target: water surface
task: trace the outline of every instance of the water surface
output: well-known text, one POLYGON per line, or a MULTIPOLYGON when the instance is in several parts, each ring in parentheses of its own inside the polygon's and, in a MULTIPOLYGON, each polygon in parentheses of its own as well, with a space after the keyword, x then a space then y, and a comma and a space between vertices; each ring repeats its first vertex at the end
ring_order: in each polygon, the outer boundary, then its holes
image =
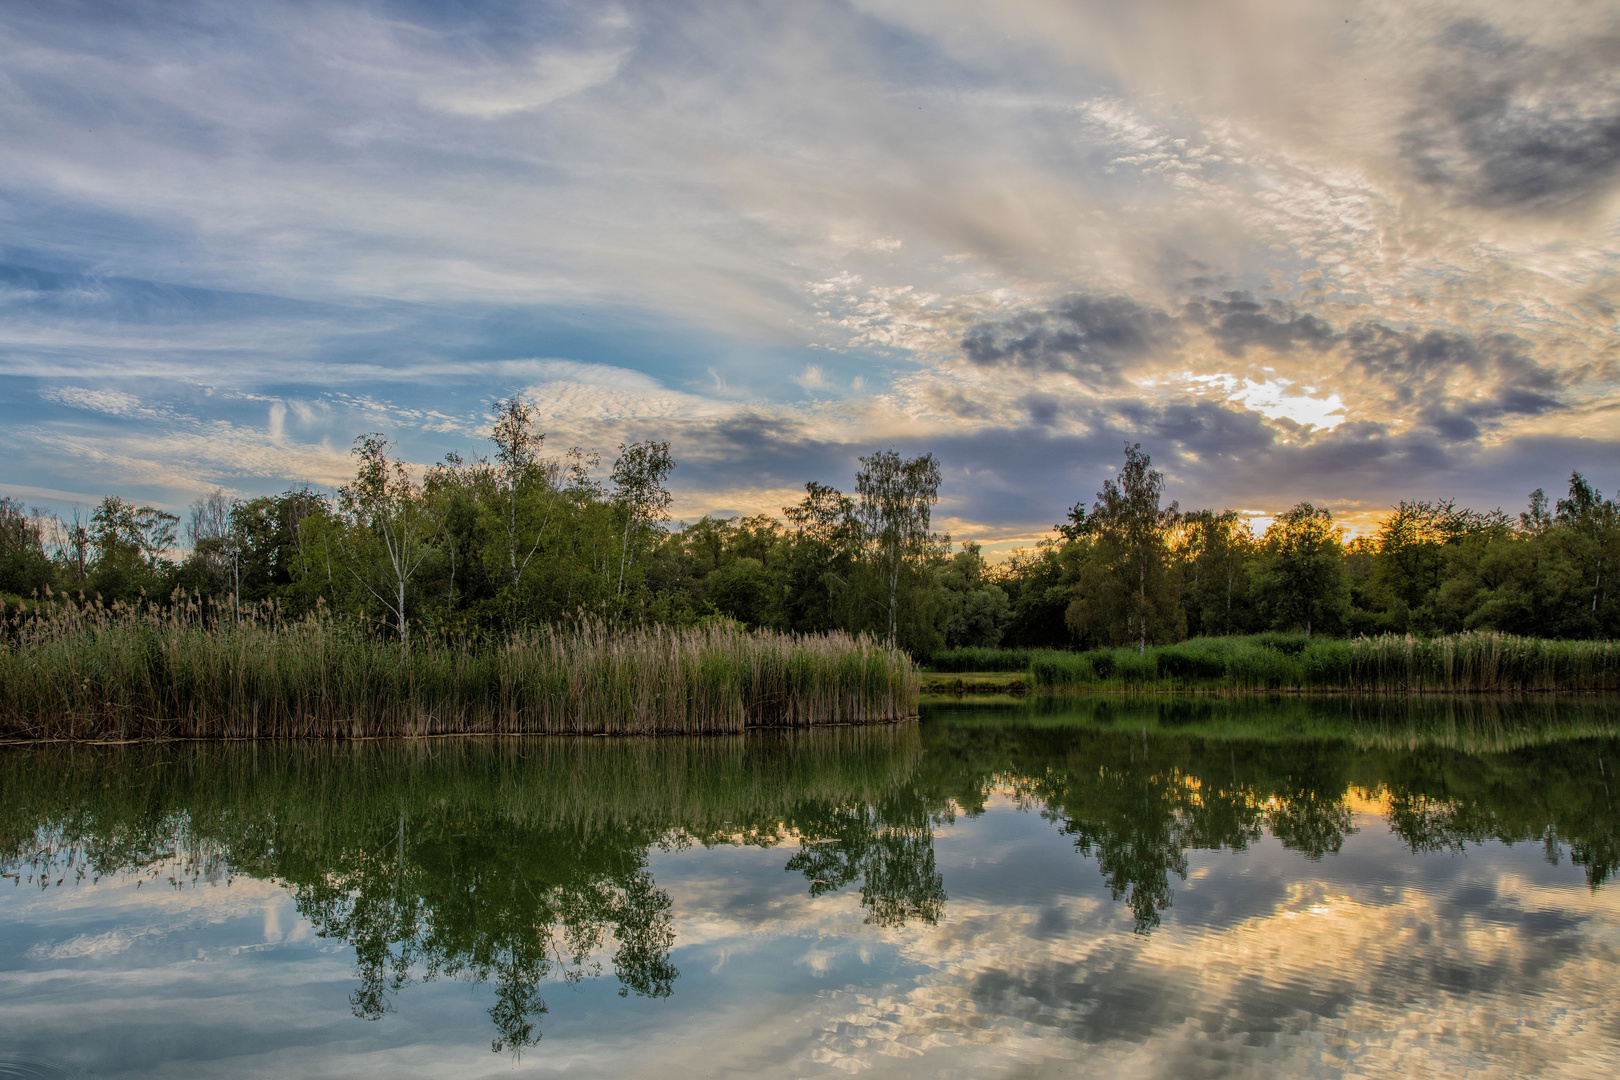
POLYGON ((1283 700, 1094 699, 929 706, 920 724, 697 739, 482 739, 328 745, 213 744, 0 747, 0 1019, 0 1075, 421 1076, 819 1076, 837 1070, 874 1076, 1614 1075, 1619 1071, 1620 823, 1610 776, 1620 756, 1620 710, 1605 700, 1283 700))

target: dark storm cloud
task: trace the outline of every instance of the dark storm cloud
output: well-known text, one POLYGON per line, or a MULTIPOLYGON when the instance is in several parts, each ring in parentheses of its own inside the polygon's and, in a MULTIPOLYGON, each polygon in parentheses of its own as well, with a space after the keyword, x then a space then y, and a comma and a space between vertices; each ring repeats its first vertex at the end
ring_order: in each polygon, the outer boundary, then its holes
POLYGON ((1180 337, 1176 319, 1164 312, 1122 296, 1072 295, 1047 310, 1027 312, 1003 321, 983 323, 967 331, 961 343, 964 354, 974 364, 986 367, 1005 366, 1040 372, 1064 372, 1093 387, 1105 388, 1123 385, 1123 369, 1135 362, 1176 344, 1180 337))
POLYGON ((1300 314, 1292 305, 1273 299, 1262 304, 1247 293, 1227 292, 1224 300, 1195 299, 1186 306, 1184 317, 1190 322, 1203 326, 1224 352, 1231 356, 1242 356, 1250 345, 1258 345, 1278 351, 1288 351, 1300 345, 1317 350, 1329 348, 1335 341, 1334 331, 1326 321, 1312 314, 1300 314))
POLYGON ((1557 395, 1564 387, 1560 374, 1529 356, 1529 343, 1515 335, 1493 334, 1476 337, 1438 330, 1420 332, 1394 329, 1372 321, 1354 325, 1342 338, 1351 364, 1387 388, 1398 405, 1418 404, 1428 421, 1444 427, 1452 416, 1473 423, 1511 416, 1534 416, 1565 407, 1557 395), (1460 373, 1469 375, 1473 387, 1486 389, 1484 397, 1455 400, 1448 392, 1448 382, 1460 373))
POLYGON ((699 420, 677 425, 664 420, 627 433, 626 440, 649 438, 670 440, 681 466, 675 476, 677 484, 686 477, 701 475, 704 486, 714 485, 744 488, 798 487, 813 479, 839 487, 851 487, 857 457, 884 446, 821 438, 811 434, 808 424, 779 415, 745 411, 719 421, 699 420))
POLYGON ((1401 140, 1402 154, 1417 177, 1458 201, 1490 209, 1552 210, 1587 201, 1612 190, 1620 173, 1620 86, 1614 75, 1620 68, 1620 36, 1595 36, 1573 49, 1556 52, 1508 37, 1480 19, 1456 22, 1440 40, 1445 61, 1424 80, 1421 102, 1413 112, 1401 140))

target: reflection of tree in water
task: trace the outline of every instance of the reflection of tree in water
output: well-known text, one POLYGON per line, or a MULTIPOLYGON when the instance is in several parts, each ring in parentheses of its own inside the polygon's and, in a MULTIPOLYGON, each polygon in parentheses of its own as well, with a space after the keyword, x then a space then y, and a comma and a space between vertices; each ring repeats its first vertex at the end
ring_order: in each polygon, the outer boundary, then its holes
POLYGON ((350 1000, 357 1016, 379 1019, 410 983, 451 976, 493 986, 494 1049, 519 1049, 539 1041, 547 981, 575 982, 600 975, 607 956, 624 996, 668 997, 677 977, 669 896, 654 883, 647 860, 654 849, 725 840, 770 846, 798 836, 812 838, 815 866, 804 865, 813 896, 857 882, 871 921, 890 926, 937 918, 944 902, 927 808, 904 782, 917 764, 917 729, 906 728, 709 740, 545 740, 530 744, 469 741, 463 745, 341 747, 215 746, 0 752, 0 860, 11 866, 77 861, 93 875, 164 866, 186 851, 188 866, 280 881, 319 934, 354 947, 358 985, 350 1000))
POLYGON ((1439 747, 1384 755, 1381 782, 1388 796, 1390 828, 1416 852, 1457 851, 1488 841, 1541 843, 1549 863, 1560 863, 1567 845, 1570 861, 1583 868, 1590 888, 1596 889, 1620 872, 1620 787, 1611 780, 1617 748, 1613 740, 1587 738, 1489 755, 1473 755, 1439 747))
MULTIPOLYGON (((1556 862, 1564 844, 1595 889, 1620 867, 1620 820, 1606 781, 1617 752, 1612 736, 1533 744, 1534 735, 1548 727, 1548 716, 1517 704, 1439 702, 1399 710, 1387 702, 1372 702, 1370 718, 1360 702, 1290 703, 1197 700, 1149 702, 1107 699, 1085 705, 1084 723, 1045 723, 1037 704, 1027 724, 942 720, 926 729, 926 779, 970 814, 982 809, 987 792, 1001 786, 1054 821, 1082 854, 1095 859, 1114 898, 1129 905, 1139 932, 1150 932, 1173 902, 1172 874, 1185 880, 1191 850, 1245 849, 1266 833, 1311 860, 1338 852, 1354 827, 1350 791, 1387 795, 1390 827, 1419 851, 1491 840, 1542 842, 1556 862), (1471 738, 1486 746, 1480 752, 1463 748, 1471 738), (1435 728, 1450 745, 1423 736, 1435 728)), ((1576 731, 1613 727, 1613 710, 1569 724, 1562 704, 1551 707, 1576 731)))
POLYGON ((690 843, 799 844, 785 862, 815 897, 857 886, 867 922, 884 928, 936 923, 946 913, 946 889, 934 853, 935 828, 956 812, 980 814, 992 793, 1005 790, 1051 819, 1097 867, 1144 934, 1159 925, 1195 850, 1246 849, 1266 834, 1313 860, 1337 852, 1353 829, 1348 792, 1385 793, 1391 827, 1418 852, 1494 840, 1539 842, 1582 865, 1595 889, 1620 867, 1620 821, 1608 789, 1619 745, 1609 737, 1485 751, 1407 744, 1367 727, 1334 737, 1308 731, 1267 738, 1219 731, 1210 706, 1096 706, 1083 722, 942 720, 890 728, 690 740, 548 740, 324 747, 238 746, 13 749, 0 752, 0 859, 8 873, 59 864, 68 850, 88 874, 154 873, 180 859, 198 876, 241 874, 283 882, 320 933, 356 948, 355 1012, 378 1018, 410 982, 448 976, 492 984, 496 1048, 519 1048, 539 1040, 547 982, 577 982, 613 970, 623 995, 669 996, 677 980, 670 901, 648 868, 653 850, 690 843))
POLYGON ((785 824, 799 836, 803 846, 786 864, 785 870, 803 874, 810 883, 810 896, 819 896, 860 880, 862 907, 867 911, 866 922, 894 928, 914 919, 929 924, 937 923, 947 899, 942 877, 936 866, 930 808, 913 790, 898 790, 870 805, 807 805, 796 808, 785 824))
POLYGON ((1314 858, 1338 850, 1352 828, 1343 765, 1316 745, 1239 744, 1126 731, 1046 726, 1020 731, 942 730, 942 738, 963 743, 944 756, 967 762, 984 755, 985 783, 994 780, 1010 787, 1015 798, 1042 810, 1085 856, 1095 858, 1114 899, 1128 904, 1139 932, 1151 932, 1174 900, 1171 874, 1186 880, 1189 850, 1245 850, 1268 830, 1286 846, 1314 858), (987 736, 995 745, 983 749, 971 745, 987 736))
POLYGON ((408 821, 402 813, 393 837, 378 841, 343 868, 295 885, 297 906, 321 934, 354 946, 360 985, 350 999, 357 1015, 374 1020, 390 1010, 392 997, 415 978, 459 977, 492 984, 497 998, 489 1013, 497 1030, 494 1049, 521 1048, 541 1038, 534 1022, 547 1011, 540 986, 554 978, 569 984, 601 973, 596 957, 612 936, 612 967, 621 984, 620 994, 667 997, 678 974, 668 957, 674 941, 667 894, 656 888, 645 864, 648 849, 656 839, 635 828, 585 834, 576 828, 523 828, 501 819, 408 821))

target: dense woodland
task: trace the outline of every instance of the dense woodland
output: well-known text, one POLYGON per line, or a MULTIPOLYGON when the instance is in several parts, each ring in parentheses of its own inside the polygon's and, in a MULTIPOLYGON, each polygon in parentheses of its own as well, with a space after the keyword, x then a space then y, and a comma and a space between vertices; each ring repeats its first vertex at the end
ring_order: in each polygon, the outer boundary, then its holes
POLYGON ((1204 636, 1283 630, 1338 636, 1391 632, 1430 634, 1480 629, 1559 638, 1610 638, 1620 626, 1620 612, 1610 580, 1620 557, 1620 508, 1577 473, 1557 500, 1535 491, 1525 512, 1475 511, 1446 500, 1400 502, 1373 536, 1347 541, 1327 510, 1304 502, 1281 515, 1259 536, 1235 510, 1183 510, 1162 500, 1163 477, 1136 445, 1089 506, 1078 502, 1047 539, 999 564, 930 527, 942 477, 935 459, 880 451, 862 459, 852 495, 814 480, 783 514, 670 525, 667 481, 676 463, 663 442, 622 445, 610 467, 577 448, 548 457, 528 406, 516 398, 496 403, 489 457, 451 455, 419 476, 394 459, 382 434, 356 439, 354 479, 331 494, 303 485, 279 495, 237 501, 216 490, 179 515, 115 498, 65 519, 0 499, 0 595, 59 603, 64 596, 102 604, 199 600, 219 618, 274 609, 287 618, 322 612, 365 619, 397 637, 475 638, 545 624, 586 620, 611 626, 688 625, 725 620, 777 630, 868 632, 924 658, 945 647, 1144 647, 1204 636))

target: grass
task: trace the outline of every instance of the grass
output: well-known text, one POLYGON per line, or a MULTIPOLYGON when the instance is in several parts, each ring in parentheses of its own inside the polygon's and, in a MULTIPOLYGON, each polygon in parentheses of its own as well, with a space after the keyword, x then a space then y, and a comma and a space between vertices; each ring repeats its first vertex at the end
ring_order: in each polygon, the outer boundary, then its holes
POLYGON ((485 646, 425 642, 408 649, 330 617, 284 622, 269 608, 236 623, 182 602, 162 610, 69 606, 46 615, 9 613, 0 654, 0 738, 117 740, 176 738, 345 738, 486 733, 646 734, 739 732, 746 729, 892 721, 916 714, 919 681, 909 659, 863 636, 748 633, 734 627, 611 631, 601 625, 525 632, 485 646))
POLYGON ((921 691, 923 695, 958 695, 966 693, 1021 693, 1027 690, 1027 671, 1005 672, 950 673, 944 674, 930 673, 922 676, 921 691))
POLYGON ((1327 691, 1489 693, 1540 691, 1595 691, 1620 689, 1620 643, 1605 641, 1564 641, 1477 632, 1429 638, 1395 635, 1338 640, 1279 634, 1224 638, 1198 638, 1141 652, 1128 648, 1068 652, 1053 650, 955 650, 935 659, 935 671, 1010 671, 1021 656, 1030 688, 1040 690, 1323 690, 1327 691), (962 666, 975 661, 985 665, 977 668, 962 666))

